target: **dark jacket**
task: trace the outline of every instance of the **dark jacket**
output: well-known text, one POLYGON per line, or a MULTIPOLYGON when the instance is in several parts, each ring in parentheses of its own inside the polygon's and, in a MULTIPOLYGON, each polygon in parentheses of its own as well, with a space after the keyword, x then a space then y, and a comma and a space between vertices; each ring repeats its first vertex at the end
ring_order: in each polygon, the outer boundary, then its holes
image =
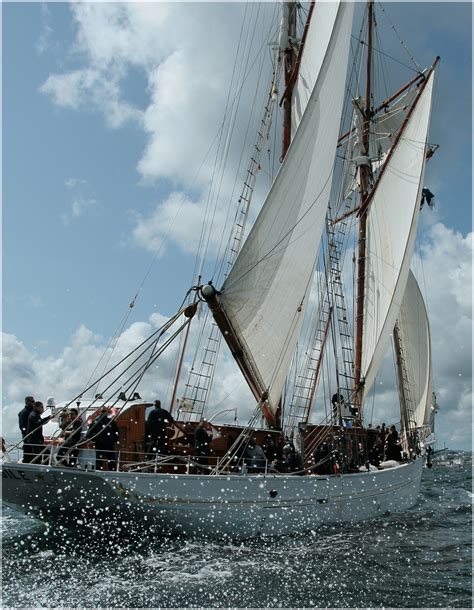
POLYGON ((262 446, 265 456, 267 461, 272 462, 275 460, 281 459, 281 456, 278 451, 278 448, 271 436, 267 436, 262 446))
POLYGON ((71 423, 66 427, 64 431, 65 435, 65 440, 62 446, 65 447, 71 447, 78 443, 81 435, 82 421, 81 419, 77 419, 71 423))
POLYGON ((401 447, 398 441, 398 432, 395 430, 389 433, 387 437, 387 442, 386 447, 385 456, 387 460, 394 460, 399 461, 402 459, 401 452, 401 447))
POLYGON ((296 452, 292 452, 288 453, 283 463, 283 472, 293 472, 302 471, 304 467, 302 459, 299 453, 295 451, 296 452))
POLYGON ((23 438, 27 433, 27 431, 28 419, 30 414, 33 410, 33 406, 25 405, 23 409, 18 413, 19 427, 23 438))
POLYGON ((209 455, 210 451, 209 445, 212 439, 208 434, 203 426, 198 426, 195 431, 195 443, 196 455, 209 455))
POLYGON ((146 435, 152 438, 157 438, 165 435, 167 424, 174 422, 174 420, 170 413, 164 409, 160 407, 154 407, 148 416, 146 424, 146 435))
POLYGON ((109 418, 107 413, 103 413, 97 420, 93 422, 86 435, 86 439, 91 439, 95 444, 96 448, 101 449, 107 449, 111 450, 119 439, 119 433, 116 421, 109 418))
POLYGON ((44 445, 44 440, 42 426, 46 424, 50 419, 49 417, 42 419, 40 414, 36 411, 33 410, 28 416, 27 429, 26 433, 28 434, 27 443, 30 445, 44 445))

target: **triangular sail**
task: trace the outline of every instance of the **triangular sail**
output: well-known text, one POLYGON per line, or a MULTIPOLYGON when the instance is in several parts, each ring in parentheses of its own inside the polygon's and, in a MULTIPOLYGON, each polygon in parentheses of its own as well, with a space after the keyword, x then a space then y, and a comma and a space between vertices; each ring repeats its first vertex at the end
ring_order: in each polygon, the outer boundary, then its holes
POLYGON ((370 206, 367 221, 367 251, 364 308, 364 324, 362 346, 362 374, 365 379, 364 393, 370 389, 381 364, 400 308, 408 276, 410 262, 413 252, 421 198, 434 75, 434 70, 430 75, 395 149, 387 162, 370 206))
POLYGON ((412 272, 410 271, 398 318, 398 327, 408 378, 411 399, 413 411, 412 418, 417 428, 429 426, 432 410, 432 373, 431 344, 429 322, 424 301, 417 282, 412 272))
POLYGON ((269 390, 269 409, 276 411, 299 334, 309 295, 309 287, 314 269, 331 187, 334 159, 343 101, 353 10, 353 3, 342 2, 338 8, 337 17, 315 86, 294 139, 279 173, 233 268, 223 286, 221 302, 252 365, 257 371, 265 388, 269 390))

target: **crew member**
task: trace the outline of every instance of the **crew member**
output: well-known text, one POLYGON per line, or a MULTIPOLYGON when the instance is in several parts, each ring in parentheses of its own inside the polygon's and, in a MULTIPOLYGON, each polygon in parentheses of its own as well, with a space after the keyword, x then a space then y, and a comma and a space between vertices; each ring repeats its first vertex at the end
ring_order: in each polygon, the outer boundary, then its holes
POLYGON ((65 460, 66 465, 72 467, 76 466, 79 449, 75 446, 80 440, 82 425, 82 420, 79 416, 79 410, 74 407, 69 410, 69 419, 68 424, 64 430, 63 433, 65 439, 60 448, 57 455, 58 460, 67 454, 68 457, 65 460))
POLYGON ((146 423, 146 435, 147 459, 153 459, 156 453, 163 454, 168 454, 169 451, 166 434, 167 426, 175 421, 169 412, 161 407, 161 402, 157 399, 154 404, 154 407, 149 414, 146 423))
POLYGON ((40 459, 35 459, 38 455, 44 452, 45 445, 42 427, 51 420, 51 416, 44 418, 40 418, 44 411, 44 406, 42 402, 36 401, 32 410, 28 417, 26 436, 27 444, 24 444, 24 462, 32 462, 33 460, 37 463, 40 463, 40 459))
MULTIPOLYGON (((27 432, 28 417, 33 410, 35 402, 34 396, 26 396, 25 399, 25 404, 22 410, 18 414, 19 426, 21 433, 23 439, 26 436, 27 432)), ((28 453, 26 445, 24 443, 23 448, 23 462, 27 462, 28 458, 25 459, 25 454, 28 453)))
POLYGON ((96 457, 96 470, 106 470, 116 470, 116 454, 115 447, 119 440, 119 434, 117 425, 115 421, 111 416, 111 410, 106 406, 101 407, 101 414, 96 421, 93 422, 86 435, 86 439, 89 439, 95 443, 96 457))

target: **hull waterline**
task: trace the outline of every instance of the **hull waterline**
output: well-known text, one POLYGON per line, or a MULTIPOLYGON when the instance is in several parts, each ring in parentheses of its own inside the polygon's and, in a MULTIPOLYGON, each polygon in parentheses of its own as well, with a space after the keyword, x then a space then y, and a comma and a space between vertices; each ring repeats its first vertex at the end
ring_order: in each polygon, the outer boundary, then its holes
POLYGON ((328 476, 240 475, 220 476, 109 472, 100 472, 16 463, 4 463, 2 467, 2 500, 8 506, 50 522, 60 520, 63 524, 71 520, 83 523, 106 522, 117 525, 145 521, 157 531, 169 535, 205 536, 211 538, 233 538, 288 534, 311 530, 321 525, 364 520, 410 508, 416 503, 419 493, 423 463, 422 458, 395 468, 364 473, 328 476))

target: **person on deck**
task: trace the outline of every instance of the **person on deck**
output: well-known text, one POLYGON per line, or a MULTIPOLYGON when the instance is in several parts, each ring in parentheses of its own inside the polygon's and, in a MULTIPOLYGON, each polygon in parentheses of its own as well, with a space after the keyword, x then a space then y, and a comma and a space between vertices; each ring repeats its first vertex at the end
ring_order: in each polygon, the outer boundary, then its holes
MULTIPOLYGON (((27 428, 28 418, 34 407, 35 401, 34 396, 26 396, 25 399, 25 404, 22 410, 18 414, 19 426, 21 433, 23 439, 27 433, 27 428)), ((24 444, 23 449, 23 460, 25 463, 25 446, 24 444)))
POLYGON ((283 454, 284 460, 282 466, 283 472, 297 472, 302 475, 304 468, 303 461, 300 454, 296 451, 292 445, 285 445, 283 448, 283 454))
POLYGON ((368 460, 370 464, 376 467, 380 466, 381 458, 381 444, 379 440, 378 440, 369 448, 368 453, 368 460))
POLYGON ((392 425, 389 432, 387 436, 386 445, 386 459, 389 460, 402 461, 401 446, 399 442, 398 433, 394 425, 392 425))
POLYGON ((249 439, 248 445, 245 451, 244 456, 248 472, 260 472, 265 471, 266 463, 266 459, 264 451, 257 443, 255 438, 249 439))
POLYGON ((210 453, 210 443, 212 438, 207 432, 204 426, 205 422, 204 418, 201 418, 197 427, 195 431, 194 437, 195 457, 196 462, 203 465, 208 465, 208 457, 210 453))
POLYGON ((103 470, 107 469, 111 471, 116 469, 116 453, 115 449, 119 439, 119 433, 117 425, 115 421, 111 416, 111 411, 107 406, 103 406, 99 417, 91 425, 86 435, 86 439, 89 439, 95 443, 96 457, 96 470, 103 470))
POLYGON ((385 423, 382 423, 379 434, 380 434, 380 438, 382 446, 382 450, 381 461, 384 461, 386 458, 385 454, 386 440, 387 432, 386 428, 385 423))
POLYGON ((72 467, 76 467, 79 450, 75 445, 79 442, 81 436, 82 420, 79 416, 79 410, 74 407, 70 409, 69 416, 69 421, 63 432, 65 439, 58 452, 57 459, 60 460, 65 455, 69 456, 63 460, 64 465, 72 467))
POLYGON ((32 410, 28 417, 26 436, 27 444, 24 444, 24 462, 30 462, 41 463, 41 458, 36 458, 39 454, 44 453, 45 445, 42 427, 51 420, 51 416, 44 418, 40 418, 44 411, 44 406, 42 402, 36 401, 32 410))
POLYGON ((167 426, 175 421, 169 412, 161 407, 161 402, 157 399, 154 404, 154 407, 148 416, 146 423, 146 437, 147 459, 153 459, 156 453, 163 454, 168 454, 169 451, 166 434, 167 426))
POLYGON ((278 448, 274 441, 274 440, 271 434, 267 434, 267 435, 262 445, 263 450, 267 461, 271 463, 275 460, 281 459, 281 455, 279 456, 278 448))
POLYGON ((318 446, 313 455, 314 459, 316 465, 314 469, 315 474, 321 475, 325 475, 332 474, 331 455, 331 450, 329 445, 327 442, 323 442, 322 444, 318 446))

